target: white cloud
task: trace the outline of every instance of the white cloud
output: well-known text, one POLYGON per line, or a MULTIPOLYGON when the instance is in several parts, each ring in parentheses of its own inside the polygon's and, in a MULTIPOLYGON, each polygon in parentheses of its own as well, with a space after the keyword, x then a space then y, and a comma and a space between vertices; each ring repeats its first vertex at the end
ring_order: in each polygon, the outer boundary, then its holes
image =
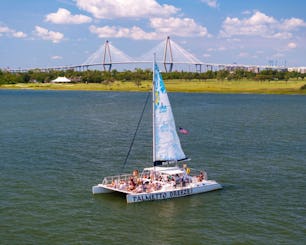
POLYGON ((159 18, 154 18, 150 19, 150 25, 154 30, 151 32, 145 32, 142 28, 135 26, 128 28, 124 27, 108 26, 96 27, 98 26, 91 25, 89 29, 92 33, 96 34, 101 38, 106 38, 110 37, 117 38, 129 38, 137 40, 153 40, 164 39, 167 35, 185 37, 205 36, 209 35, 206 28, 200 25, 196 24, 194 20, 189 18, 183 18, 183 19, 171 17, 167 19, 159 18))
POLYGON ((0 36, 7 35, 5 36, 19 38, 23 38, 27 37, 27 34, 23 33, 25 32, 17 31, 6 26, 0 26, 0 36))
POLYGON ((35 34, 40 37, 44 40, 49 40, 53 42, 54 43, 59 43, 64 37, 64 35, 63 34, 59 32, 49 31, 49 30, 39 26, 35 26, 35 34))
POLYGON ((53 60, 59 60, 63 58, 62 56, 55 55, 50 58, 53 60))
POLYGON ((286 31, 293 30, 294 30, 300 27, 306 27, 306 23, 301 19, 297 18, 293 18, 289 19, 285 19, 282 24, 281 27, 281 29, 288 30, 286 31))
POLYGON ((98 35, 98 37, 103 38, 113 37, 114 38, 129 38, 137 40, 149 40, 160 39, 160 37, 154 32, 146 32, 140 28, 136 26, 134 26, 131 28, 118 27, 114 26, 109 26, 97 27, 93 25, 91 25, 89 29, 93 33, 98 35))
POLYGON ((246 10, 241 13, 244 15, 250 15, 252 12, 250 10, 246 10))
POLYGON ((294 18, 282 20, 278 20, 259 11, 255 11, 253 15, 249 18, 240 19, 235 17, 234 18, 228 17, 224 20, 220 34, 222 37, 241 36, 258 36, 268 38, 287 39, 292 37, 291 31, 301 27, 306 27, 306 23, 300 19, 294 18))
POLYGON ((297 47, 297 44, 293 42, 290 42, 290 44, 289 42, 287 46, 289 47, 287 48, 294 49, 297 47))
POLYGON ((0 33, 7 33, 11 32, 11 29, 6 26, 0 26, 0 33))
POLYGON ((260 25, 273 24, 277 22, 273 17, 267 16, 266 14, 259 12, 261 11, 257 11, 248 19, 244 20, 245 24, 251 25, 253 26, 260 25))
POLYGON ((12 35, 17 38, 24 38, 28 36, 24 33, 20 31, 15 31, 17 32, 13 32, 12 35))
POLYGON ((160 33, 165 35, 169 35, 185 37, 196 36, 207 36, 208 34, 207 28, 203 26, 197 24, 193 19, 187 18, 182 18, 184 19, 171 17, 171 18, 166 19, 160 18, 152 18, 150 21, 150 25, 155 29, 157 33, 160 33))
POLYGON ((215 8, 217 8, 219 5, 217 1, 218 0, 202 0, 202 2, 206 4, 210 7, 215 8))
POLYGON ((88 12, 92 14, 95 18, 102 19, 128 18, 149 18, 153 16, 169 16, 176 13, 181 10, 173 6, 165 4, 161 5, 155 0, 76 0, 77 4, 79 8, 88 12))
POLYGON ((46 14, 45 21, 50 22, 57 24, 77 24, 88 23, 92 21, 92 18, 89 17, 84 15, 71 15, 71 12, 66 9, 60 7, 56 13, 51 13, 47 15, 46 14))

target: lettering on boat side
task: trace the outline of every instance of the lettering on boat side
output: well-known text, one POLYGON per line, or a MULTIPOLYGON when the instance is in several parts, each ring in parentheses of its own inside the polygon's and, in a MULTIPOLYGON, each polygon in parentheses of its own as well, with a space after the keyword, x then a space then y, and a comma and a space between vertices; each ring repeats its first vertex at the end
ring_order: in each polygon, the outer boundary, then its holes
POLYGON ((170 193, 170 197, 178 197, 192 194, 192 189, 183 189, 181 190, 171 191, 170 193))
POLYGON ((192 193, 192 189, 181 189, 183 190, 178 190, 167 192, 156 193, 146 194, 141 195, 133 196, 133 202, 148 201, 165 199, 170 198, 178 197, 182 196, 191 195, 192 193))

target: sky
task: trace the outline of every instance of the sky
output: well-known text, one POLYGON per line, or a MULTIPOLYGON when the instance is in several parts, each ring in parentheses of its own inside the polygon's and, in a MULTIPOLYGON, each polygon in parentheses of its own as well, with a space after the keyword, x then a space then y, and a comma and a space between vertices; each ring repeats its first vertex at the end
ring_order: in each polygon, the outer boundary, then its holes
POLYGON ((136 60, 165 40, 168 35, 180 47, 192 54, 199 60, 206 63, 265 65, 273 65, 293 67, 298 66, 306 66, 306 1, 299 0, 155 0, 0 0, 0 69, 29 68, 40 68, 82 64, 108 40, 112 46, 136 60))

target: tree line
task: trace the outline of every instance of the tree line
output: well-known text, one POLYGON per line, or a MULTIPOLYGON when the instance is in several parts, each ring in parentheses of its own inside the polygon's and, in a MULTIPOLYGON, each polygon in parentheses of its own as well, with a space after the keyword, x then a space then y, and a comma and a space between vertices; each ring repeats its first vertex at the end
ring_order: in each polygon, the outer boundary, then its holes
MULTIPOLYGON (((150 80, 152 79, 152 72, 149 68, 145 70, 141 69, 119 71, 115 70, 105 71, 94 70, 80 71, 70 70, 62 71, 52 70, 45 72, 38 70, 30 70, 26 72, 18 72, 14 73, 0 69, 0 84, 5 84, 28 83, 32 82, 43 83, 48 83, 60 76, 64 76, 72 80, 72 82, 89 83, 110 83, 116 81, 132 81, 136 83, 141 83, 141 81, 150 80)), ((224 70, 212 71, 208 71, 200 73, 196 72, 175 71, 162 74, 165 80, 175 79, 184 80, 201 80, 203 81, 211 79, 224 80, 241 80, 243 79, 259 81, 287 81, 290 79, 304 79, 305 74, 293 71, 290 72, 285 70, 280 71, 276 70, 262 70, 258 72, 248 71, 241 69, 237 69, 232 71, 224 70)))

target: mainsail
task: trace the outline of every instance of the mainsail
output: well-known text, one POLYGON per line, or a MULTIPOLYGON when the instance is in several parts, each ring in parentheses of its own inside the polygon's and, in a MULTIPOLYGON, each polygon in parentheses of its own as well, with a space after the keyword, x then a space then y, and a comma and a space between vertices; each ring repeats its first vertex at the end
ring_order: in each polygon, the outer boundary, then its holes
POLYGON ((186 159, 186 157, 181 147, 180 141, 177 133, 174 119, 170 103, 168 97, 164 82, 158 68, 157 64, 154 64, 153 89, 153 161, 154 165, 160 165, 164 162, 174 162, 186 159))

